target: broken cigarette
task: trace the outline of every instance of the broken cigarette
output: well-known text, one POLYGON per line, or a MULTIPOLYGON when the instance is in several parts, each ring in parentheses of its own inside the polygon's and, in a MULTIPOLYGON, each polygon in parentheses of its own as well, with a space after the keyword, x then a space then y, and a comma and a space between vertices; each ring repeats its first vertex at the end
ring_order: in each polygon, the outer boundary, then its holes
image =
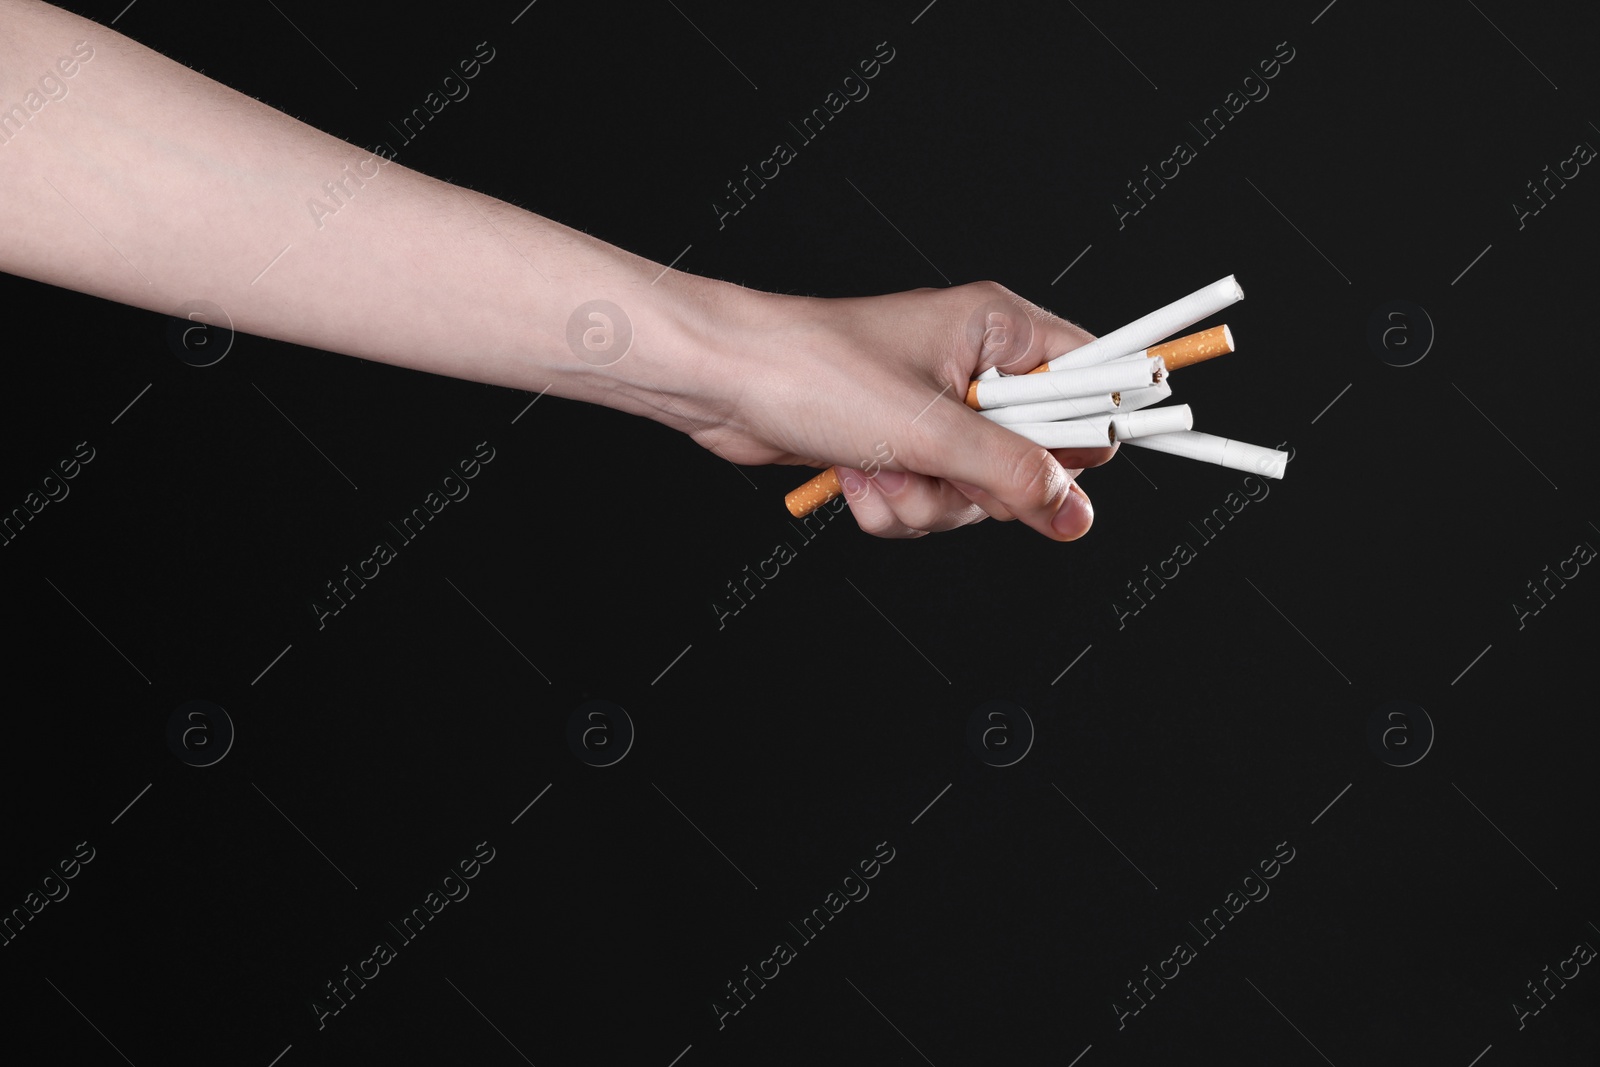
POLYGON ((836 467, 830 467, 786 495, 785 502, 790 514, 797 518, 804 517, 843 493, 836 467))
MULTIPOLYGON (((1164 379, 1156 385, 1122 391, 1105 396, 1078 397, 984 409, 980 412, 997 423, 1007 424, 1054 421, 1116 411, 1129 411, 1151 406, 1171 396, 1171 385, 1164 379)), ((1234 350, 1231 332, 1225 324, 1163 345, 1108 362, 1121 363, 1155 356, 1161 358, 1169 372, 1234 350)), ((1042 365, 1029 374, 1050 369, 1042 365)), ((969 394, 975 395, 969 385, 969 394)))
POLYGON ((1156 434, 1167 434, 1191 429, 1193 421, 1189 405, 1176 405, 1171 407, 1123 414, 1106 414, 1058 422, 1013 424, 1009 428, 1037 444, 1049 449, 1107 447, 1121 440, 1156 434))
POLYGON ((1121 356, 1105 362, 1121 362, 1137 360, 1141 355, 1162 358, 1168 370, 1172 372, 1235 350, 1230 328, 1224 324, 1125 356, 1121 356))
POLYGON ((1044 392, 1042 386, 1016 387, 1013 383, 1047 371, 1054 375, 1065 373, 1084 374, 1088 372, 1154 358, 1160 358, 1169 372, 1235 351, 1230 327, 1224 324, 1137 352, 1077 368, 1064 368, 1052 363, 1043 364, 1028 373, 997 380, 978 380, 968 385, 967 404, 980 409, 990 409, 1022 403, 1036 403, 1061 395, 1044 392), (1028 397, 1019 400, 1012 397, 1028 397))
POLYGON ((1092 396, 1156 385, 1164 379, 1166 368, 1159 356, 1053 371, 1047 374, 1032 374, 976 381, 969 384, 966 401, 970 407, 985 409, 1027 403, 1092 396))
POLYGON ((1009 429, 1048 449, 1075 448, 1105 448, 1115 443, 1112 427, 1113 416, 1106 414, 1071 420, 1042 423, 1026 423, 1010 425, 1009 429))
MULTIPOLYGON (((1230 328, 1224 324, 1158 345, 1087 366, 1103 365, 1108 363, 1133 361, 1142 358, 1158 357, 1163 359, 1169 372, 1234 351, 1234 343, 1230 328)), ((1062 368, 1046 362, 1025 373, 1029 375, 1074 368, 1062 368)), ((969 405, 978 393, 969 385, 969 405)), ((978 381, 987 380, 988 376, 980 375, 978 381)))
MULTIPOLYGON (((1230 275, 1050 361, 1045 365, 1058 369, 1086 366, 1115 359, 1154 345, 1177 332, 1243 299, 1244 295, 1234 276, 1230 275)), ((979 375, 980 380, 1002 377, 1002 373, 994 367, 979 375)))
POLYGON ((1130 438, 1128 443, 1142 447, 1277 479, 1284 477, 1289 454, 1281 451, 1191 430, 1130 438))
MULTIPOLYGON (((1118 394, 1120 401, 1116 406, 1118 411, 1129 412, 1152 406, 1169 398, 1172 394, 1172 387, 1165 378, 1161 383, 1149 387, 1132 390, 1125 390, 1118 394)), ((1015 407, 996 409, 995 414, 1016 410, 1015 407)))
POLYGON ((1121 409, 1124 397, 1137 393, 1154 392, 1164 389, 1169 396, 1172 388, 1163 381, 1161 385, 1115 393, 1109 393, 982 410, 980 414, 994 422, 1004 425, 1023 423, 1043 423, 1110 413, 1121 409))
POLYGON ((1181 404, 1167 407, 1113 414, 1111 418, 1111 426, 1114 439, 1120 441, 1191 430, 1193 425, 1192 411, 1189 405, 1181 404))

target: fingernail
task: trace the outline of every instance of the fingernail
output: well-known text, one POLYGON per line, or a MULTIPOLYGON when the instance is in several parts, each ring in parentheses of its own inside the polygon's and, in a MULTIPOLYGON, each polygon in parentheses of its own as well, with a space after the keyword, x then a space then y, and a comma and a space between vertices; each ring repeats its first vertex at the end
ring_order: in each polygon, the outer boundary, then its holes
POLYGON ((1071 487, 1066 500, 1053 518, 1052 525, 1053 531, 1066 540, 1075 540, 1087 532, 1093 521, 1093 508, 1088 498, 1075 482, 1071 487))
POLYGON ((860 476, 852 471, 839 471, 839 478, 841 487, 848 500, 859 500, 866 490, 866 486, 860 476))
POLYGON ((892 494, 899 491, 906 482, 907 476, 905 472, 886 470, 879 470, 875 477, 878 488, 884 492, 892 494))

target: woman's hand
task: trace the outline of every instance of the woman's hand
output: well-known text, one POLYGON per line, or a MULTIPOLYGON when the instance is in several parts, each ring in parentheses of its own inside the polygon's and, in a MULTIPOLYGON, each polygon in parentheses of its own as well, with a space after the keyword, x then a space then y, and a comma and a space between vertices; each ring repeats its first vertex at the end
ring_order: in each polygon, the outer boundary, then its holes
POLYGON ((990 281, 941 289, 923 289, 874 297, 804 298, 743 292, 735 343, 712 342, 722 353, 720 374, 704 380, 712 395, 701 398, 695 420, 662 418, 718 454, 738 463, 835 465, 853 513, 862 529, 883 537, 912 537, 966 525, 986 517, 1018 519, 1054 540, 1074 540, 1092 525, 1092 506, 1075 479, 1082 469, 1109 461, 1116 448, 1047 450, 978 414, 963 402, 970 379, 991 366, 1018 374, 1093 339, 1091 335, 990 281))

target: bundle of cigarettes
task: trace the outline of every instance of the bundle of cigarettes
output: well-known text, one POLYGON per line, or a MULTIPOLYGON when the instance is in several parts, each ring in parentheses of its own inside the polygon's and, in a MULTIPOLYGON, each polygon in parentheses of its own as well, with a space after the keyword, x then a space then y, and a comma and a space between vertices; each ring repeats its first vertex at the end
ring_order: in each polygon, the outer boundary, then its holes
MULTIPOLYGON (((1196 431, 1188 404, 1153 407, 1173 395, 1169 375, 1176 370, 1234 351, 1231 330, 1224 324, 1163 343, 1165 339, 1243 299, 1243 291, 1230 275, 1023 374, 1008 376, 991 367, 970 384, 965 402, 984 416, 1049 449, 1106 447, 1121 442, 1279 479, 1284 476, 1288 453, 1196 431)), ((786 496, 786 505, 795 517, 806 515, 842 492, 835 468, 830 468, 786 496)))

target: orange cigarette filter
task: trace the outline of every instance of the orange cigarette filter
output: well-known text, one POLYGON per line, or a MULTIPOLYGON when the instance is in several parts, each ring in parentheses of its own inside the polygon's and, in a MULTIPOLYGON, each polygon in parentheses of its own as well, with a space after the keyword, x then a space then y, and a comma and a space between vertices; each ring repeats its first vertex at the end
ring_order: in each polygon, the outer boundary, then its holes
MULTIPOLYGON (((1169 341, 1146 350, 1145 356, 1162 358, 1169 372, 1234 351, 1232 333, 1225 324, 1169 341)), ((843 493, 836 468, 830 467, 786 495, 785 502, 790 514, 797 518, 804 517, 843 493)), ((969 385, 965 403, 977 409, 976 380, 969 385)), ((1041 373, 1051 370, 1049 363, 1043 363, 1027 373, 1041 373)))
MULTIPOLYGON (((1224 324, 1146 349, 1144 356, 1162 358, 1169 372, 1234 351, 1231 330, 1224 324)), ((969 384, 966 398, 967 405, 978 410, 977 381, 969 384)), ((1033 374, 1048 372, 1053 368, 1046 362, 1027 372, 1033 374)))
POLYGON ((786 495, 785 504, 793 517, 804 517, 842 493, 842 487, 835 467, 830 467, 786 495))

